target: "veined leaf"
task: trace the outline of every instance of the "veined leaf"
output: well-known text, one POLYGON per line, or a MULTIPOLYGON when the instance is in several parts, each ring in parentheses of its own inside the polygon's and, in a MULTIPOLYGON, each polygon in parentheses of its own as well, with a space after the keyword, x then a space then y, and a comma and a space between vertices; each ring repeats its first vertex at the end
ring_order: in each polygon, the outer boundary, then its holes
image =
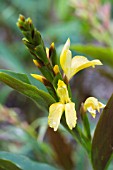
POLYGON ((20 168, 12 162, 8 160, 2 159, 0 159, 0 169, 3 170, 23 170, 20 168))
POLYGON ((107 168, 108 164, 109 161, 113 152, 113 95, 112 95, 103 111, 101 115, 95 131, 92 144, 92 161, 94 169, 95 170, 105 170, 107 168))
POLYGON ((88 55, 96 59, 98 59, 102 61, 103 62, 104 62, 112 67, 113 67, 113 49, 109 48, 96 46, 92 45, 72 45, 71 48, 71 50, 75 50, 75 51, 83 54, 88 55))
MULTIPOLYGON (((12 165, 16 165, 14 166, 18 168, 19 169, 14 168, 16 169, 11 168, 13 169, 11 169, 8 168, 4 170, 8 170, 56 170, 55 168, 49 165, 43 163, 39 163, 35 162, 24 156, 18 155, 20 154, 15 154, 7 152, 0 152, 0 160, 4 161, 2 160, 4 160, 8 162, 12 162, 12 165)), ((2 165, 1 163, 0 166, 2 165)))
POLYGON ((30 98, 37 104, 40 109, 45 110, 47 111, 49 106, 56 101, 54 99, 52 96, 45 92, 41 90, 40 90, 34 86, 26 83, 15 78, 11 76, 7 73, 0 72, 0 81, 6 84, 12 88, 25 95, 30 98))

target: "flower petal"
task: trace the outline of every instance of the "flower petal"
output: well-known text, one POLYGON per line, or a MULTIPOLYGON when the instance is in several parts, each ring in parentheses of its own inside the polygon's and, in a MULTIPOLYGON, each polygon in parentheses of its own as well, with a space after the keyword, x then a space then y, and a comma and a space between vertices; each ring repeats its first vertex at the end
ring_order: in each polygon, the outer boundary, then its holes
POLYGON ((96 116, 96 109, 95 111, 92 107, 88 107, 87 110, 89 111, 93 118, 97 117, 96 116))
POLYGON ((68 93, 67 86, 62 80, 58 80, 57 96, 58 95, 60 99, 60 102, 64 103, 64 104, 68 102, 70 102, 69 94, 68 93))
POLYGON ((62 50, 61 54, 64 53, 65 50, 69 50, 70 46, 70 39, 68 38, 62 50))
POLYGON ((60 56, 60 63, 62 68, 68 79, 70 78, 70 72, 71 66, 72 54, 70 50, 69 51, 70 44, 70 40, 68 39, 63 48, 60 56))
POLYGON ((101 65, 103 64, 99 61, 101 60, 95 60, 89 61, 86 57, 80 56, 76 56, 72 58, 71 65, 71 76, 69 77, 71 77, 77 73, 79 71, 88 67, 92 67, 90 66, 94 67, 96 65, 101 65))
POLYGON ((99 107, 98 102, 98 100, 94 97, 91 97, 87 98, 84 104, 85 111, 86 110, 88 109, 86 108, 92 107, 94 110, 98 108, 99 107))
POLYGON ((49 109, 48 124, 52 129, 53 127, 55 132, 57 130, 60 123, 60 120, 64 110, 65 106, 65 105, 59 102, 57 103, 55 103, 51 105, 49 109))
POLYGON ((77 118, 75 108, 75 103, 71 103, 73 102, 65 104, 65 112, 66 122, 70 129, 73 130, 71 129, 75 127, 77 122, 77 118))
POLYGON ((105 105, 100 102, 94 97, 89 97, 89 99, 88 97, 84 103, 84 108, 86 112, 88 110, 95 119, 96 113, 96 109, 99 113, 100 111, 100 109, 105 107, 105 105))
POLYGON ((99 102, 99 107, 101 108, 103 108, 107 105, 102 104, 104 103, 99 102))

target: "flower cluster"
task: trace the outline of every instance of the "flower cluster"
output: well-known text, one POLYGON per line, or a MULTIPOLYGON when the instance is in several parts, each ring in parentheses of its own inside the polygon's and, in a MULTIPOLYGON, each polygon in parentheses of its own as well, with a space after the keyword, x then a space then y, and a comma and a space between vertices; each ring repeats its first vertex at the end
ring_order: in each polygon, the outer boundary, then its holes
MULTIPOLYGON (((64 112, 65 112, 66 122, 68 126, 71 130, 76 126, 77 121, 77 117, 75 107, 75 103, 72 102, 68 91, 68 86, 64 79, 62 78, 57 80, 57 86, 55 89, 57 95, 59 99, 59 101, 57 102, 52 104, 49 108, 48 125, 56 131, 58 129, 60 122, 61 117, 63 113, 64 112)), ((101 60, 95 60, 89 61, 86 57, 82 56, 74 56, 72 59, 72 54, 70 50, 69 51, 70 45, 70 39, 68 39, 65 44, 62 50, 60 57, 60 64, 63 71, 63 77, 66 77, 67 82, 69 82, 74 75, 81 70, 93 66, 91 67, 95 67, 95 65, 101 65, 103 64, 99 61, 101 60)), ((85 112, 88 110, 94 118, 96 114, 96 109, 99 113, 100 109, 106 107, 94 97, 89 97, 84 103, 84 108, 85 112)), ((44 83, 45 80, 45 82, 47 81, 44 77, 34 74, 32 74, 33 77, 39 80, 44 83)), ((58 65, 55 65, 53 69, 53 70, 56 74, 60 72, 59 67, 58 65)), ((49 59, 49 53, 47 48, 46 52, 49 59)))

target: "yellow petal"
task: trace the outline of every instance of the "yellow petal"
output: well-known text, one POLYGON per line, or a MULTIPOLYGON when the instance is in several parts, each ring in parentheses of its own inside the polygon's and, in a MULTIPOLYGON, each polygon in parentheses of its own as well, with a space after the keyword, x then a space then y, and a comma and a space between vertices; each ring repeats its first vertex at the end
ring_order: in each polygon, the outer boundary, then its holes
POLYGON ((70 50, 69 51, 70 44, 70 40, 68 39, 63 48, 60 56, 60 63, 62 68, 68 79, 69 79, 70 75, 71 62, 72 58, 72 54, 70 50))
POLYGON ((86 108, 92 107, 93 109, 97 109, 98 107, 98 100, 94 97, 90 97, 88 98, 87 98, 84 104, 85 111, 86 110, 88 109, 86 108))
POLYGON ((55 103, 51 105, 49 109, 48 124, 50 127, 54 129, 55 132, 57 130, 60 123, 60 120, 64 110, 65 105, 59 102, 57 103, 55 103))
POLYGON ((79 71, 81 70, 92 66, 93 67, 96 65, 101 65, 103 64, 99 61, 101 60, 95 60, 89 61, 86 57, 80 56, 76 56, 72 58, 71 65, 71 74, 70 78, 74 75, 79 71))
POLYGON ((61 55, 65 50, 69 50, 70 46, 70 39, 68 38, 62 50, 61 55))
POLYGON ((70 102, 70 100, 67 88, 66 84, 61 80, 59 80, 58 83, 57 93, 60 99, 60 102, 65 103, 70 102))
POLYGON ((100 108, 104 108, 105 106, 103 103, 99 102, 99 106, 100 108))
POLYGON ((93 118, 97 117, 96 116, 96 109, 95 111, 92 107, 88 107, 87 110, 89 111, 93 118))
POLYGON ((71 129, 75 127, 77 122, 77 118, 75 108, 75 103, 71 103, 73 102, 65 104, 65 112, 66 122, 70 129, 73 130, 71 129))

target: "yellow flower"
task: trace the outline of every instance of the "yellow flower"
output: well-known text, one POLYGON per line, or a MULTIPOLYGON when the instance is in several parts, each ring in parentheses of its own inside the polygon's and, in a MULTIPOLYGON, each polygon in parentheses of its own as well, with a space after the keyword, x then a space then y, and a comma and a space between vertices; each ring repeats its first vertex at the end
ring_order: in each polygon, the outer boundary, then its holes
POLYGON ((75 108, 75 103, 71 102, 71 100, 70 100, 66 84, 61 80, 58 81, 57 95, 59 96, 60 100, 60 101, 51 105, 49 109, 48 123, 50 127, 54 129, 55 132, 57 130, 60 123, 60 120, 63 113, 65 111, 66 122, 68 126, 71 130, 76 126, 76 120, 77 120, 75 108))
POLYGON ((84 103, 84 110, 87 111, 88 110, 91 114, 93 117, 94 119, 96 115, 96 109, 99 113, 100 111, 100 109, 105 107, 105 105, 100 102, 95 98, 93 97, 89 97, 89 99, 88 97, 84 103))
POLYGON ((94 67, 96 66, 94 65, 101 65, 103 64, 99 61, 101 60, 95 60, 89 61, 86 57, 80 56, 74 56, 72 59, 72 54, 70 50, 69 51, 70 43, 70 39, 68 39, 65 44, 62 50, 60 57, 60 63, 62 68, 68 79, 69 80, 78 72, 81 70, 91 66, 94 67))

